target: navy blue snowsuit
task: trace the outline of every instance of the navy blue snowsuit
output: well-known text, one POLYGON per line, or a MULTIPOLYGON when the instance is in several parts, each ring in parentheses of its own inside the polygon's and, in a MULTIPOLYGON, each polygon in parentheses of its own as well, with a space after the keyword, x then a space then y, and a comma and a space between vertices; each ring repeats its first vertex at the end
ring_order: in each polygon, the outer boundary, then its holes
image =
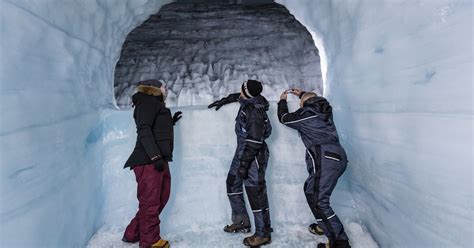
POLYGON ((243 195, 243 185, 244 183, 254 217, 256 229, 255 234, 262 237, 269 236, 272 230, 270 218, 265 176, 269 155, 269 151, 265 140, 270 136, 272 129, 271 124, 266 113, 269 109, 269 105, 266 99, 262 96, 258 96, 250 99, 239 99, 241 105, 235 120, 235 132, 237 136, 237 148, 226 180, 227 188, 227 192, 232 210, 232 222, 237 223, 246 222, 250 225, 243 195), (244 180, 238 176, 238 170, 242 160, 251 166, 248 168, 248 178, 244 180))
POLYGON ((329 103, 325 98, 316 96, 308 99, 304 102, 304 106, 293 113, 289 113, 286 100, 280 100, 278 104, 278 116, 281 123, 289 127, 297 130, 306 148, 306 162, 309 175, 304 185, 304 190, 309 206, 319 225, 323 230, 328 239, 330 244, 335 244, 337 240, 348 240, 342 224, 330 205, 330 197, 334 189, 339 178, 345 170, 348 162, 345 151, 340 144, 336 128, 333 121, 332 109, 329 103))

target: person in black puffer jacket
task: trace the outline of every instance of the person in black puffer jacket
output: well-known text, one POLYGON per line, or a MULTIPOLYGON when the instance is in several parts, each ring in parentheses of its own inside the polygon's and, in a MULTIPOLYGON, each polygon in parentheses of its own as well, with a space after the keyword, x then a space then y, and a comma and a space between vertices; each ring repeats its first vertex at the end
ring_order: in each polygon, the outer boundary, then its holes
POLYGON ((347 235, 340 220, 333 210, 330 205, 330 197, 335 187, 339 177, 344 173, 347 165, 347 157, 345 152, 339 141, 337 131, 333 119, 332 108, 329 103, 325 98, 318 96, 312 92, 303 92, 298 89, 293 89, 289 92, 301 98, 299 110, 289 114, 286 98, 287 98, 288 91, 283 92, 278 103, 278 117, 281 123, 289 127, 297 130, 306 148, 306 163, 309 176, 304 185, 304 189, 307 200, 311 210, 316 219, 317 223, 312 224, 309 229, 313 234, 324 234, 328 237, 329 243, 325 244, 322 243, 318 244, 318 248, 350 248, 347 235))
POLYGON ((247 246, 256 247, 271 243, 271 227, 265 175, 269 157, 269 151, 265 140, 270 136, 272 129, 267 113, 269 106, 268 101, 260 94, 263 88, 261 82, 254 80, 248 80, 241 85, 241 93, 232 94, 209 105, 209 108, 216 107, 216 111, 225 104, 240 101, 240 108, 237 114, 235 126, 235 132, 237 136, 237 148, 226 180, 227 188, 227 192, 232 211, 232 224, 225 226, 223 231, 232 233, 243 232, 250 232, 250 222, 244 200, 243 191, 243 185, 244 183, 254 217, 256 227, 255 234, 244 239, 243 243, 247 246))
POLYGON ((168 241, 161 239, 159 223, 160 225, 159 215, 165 206, 169 198, 170 194, 171 178, 168 163, 172 161, 173 145, 173 126, 181 117, 181 112, 176 112, 172 118, 171 113, 165 105, 165 90, 162 82, 155 80, 147 80, 139 82, 137 89, 139 91, 132 96, 132 101, 135 108, 133 115, 137 129, 137 141, 134 150, 126 162, 124 168, 129 168, 133 170, 135 174, 138 186, 137 191, 137 195, 139 203, 139 210, 126 229, 122 241, 132 243, 139 242, 140 247, 169 247, 168 241))

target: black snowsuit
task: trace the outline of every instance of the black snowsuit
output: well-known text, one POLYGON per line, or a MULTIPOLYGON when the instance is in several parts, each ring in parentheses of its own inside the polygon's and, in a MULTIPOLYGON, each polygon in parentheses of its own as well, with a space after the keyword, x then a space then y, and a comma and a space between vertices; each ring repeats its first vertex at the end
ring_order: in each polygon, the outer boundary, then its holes
POLYGON ((339 178, 346 169, 347 161, 346 153, 340 144, 336 128, 333 121, 332 109, 328 101, 322 97, 312 97, 305 101, 303 107, 292 113, 289 113, 286 100, 281 100, 278 104, 278 116, 281 123, 289 127, 297 130, 306 148, 306 162, 309 175, 304 185, 304 191, 309 205, 319 225, 327 236, 332 248, 337 240, 348 240, 342 224, 330 205, 330 197, 334 189, 339 178))
POLYGON ((137 128, 137 140, 134 150, 125 164, 124 168, 139 165, 143 165, 152 164, 152 157, 161 156, 166 161, 172 161, 173 145, 173 121, 170 110, 165 106, 162 96, 156 96, 152 95, 144 88, 146 92, 138 92, 132 96, 132 100, 135 106, 134 117, 137 128))
MULTIPOLYGON (((237 136, 237 147, 228 175, 226 182, 227 186, 227 192, 232 210, 232 221, 235 223, 248 222, 248 215, 244 201, 243 190, 244 183, 254 217, 256 229, 255 235, 263 237, 269 236, 272 230, 270 218, 265 176, 269 155, 269 151, 265 141, 271 134, 272 128, 266 112, 269 108, 269 104, 263 96, 258 96, 250 99, 239 99, 241 105, 236 118, 235 128, 235 132, 237 136), (242 160, 250 165, 248 172, 248 178, 244 180, 238 176, 238 170, 242 160)), ((233 94, 228 97, 233 97, 234 102, 238 100, 238 94, 233 94)))

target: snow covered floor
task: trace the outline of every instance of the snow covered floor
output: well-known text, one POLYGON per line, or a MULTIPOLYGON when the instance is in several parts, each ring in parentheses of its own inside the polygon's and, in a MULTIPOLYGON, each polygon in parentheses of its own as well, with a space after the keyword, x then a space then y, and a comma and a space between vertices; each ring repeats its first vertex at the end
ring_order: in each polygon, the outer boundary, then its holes
MULTIPOLYGON (((197 247, 243 247, 242 241, 248 234, 229 234, 222 231, 222 225, 208 227, 196 228, 178 233, 164 233, 163 237, 169 240, 172 248, 197 247)), ((312 234, 307 231, 307 223, 282 223, 274 227, 274 232, 272 235, 272 244, 265 247, 289 247, 314 248, 320 242, 326 242, 325 236, 317 236, 312 234)), ((107 248, 134 247, 138 247, 138 244, 129 244, 121 241, 124 228, 113 228, 115 229, 101 230, 92 238, 87 248, 107 248)), ((346 230, 351 239, 351 245, 355 248, 373 248, 378 247, 366 230, 358 224, 353 222, 348 222, 344 221, 346 230)))
MULTIPOLYGON (((242 247, 243 234, 232 235, 223 232, 222 227, 230 222, 230 208, 225 189, 225 179, 235 149, 234 118, 239 104, 231 104, 218 111, 210 110, 203 106, 185 107, 179 108, 183 113, 183 118, 175 129, 175 159, 170 168, 172 177, 172 196, 162 215, 162 226, 163 237, 169 239, 173 247, 242 247)), ((267 177, 271 216, 274 230, 272 247, 314 247, 319 242, 325 241, 323 237, 316 237, 308 232, 307 228, 314 220, 304 196, 303 185, 307 175, 304 159, 305 149, 296 133, 278 122, 276 114, 276 103, 272 102, 269 115, 273 126, 273 132, 268 142, 271 154, 267 177)), ((104 113, 101 123, 97 126, 95 134, 101 138, 93 145, 95 150, 104 156, 103 173, 104 197, 103 225, 89 243, 89 247, 134 247, 120 241, 124 229, 137 210, 136 183, 132 171, 121 169, 134 146, 136 135, 131 111, 110 110, 104 113)), ((338 215, 344 222, 354 247, 377 247, 370 235, 359 223, 359 219, 346 177, 342 177, 333 195, 332 204, 338 215)), ((296 101, 289 106, 296 109, 296 101)))

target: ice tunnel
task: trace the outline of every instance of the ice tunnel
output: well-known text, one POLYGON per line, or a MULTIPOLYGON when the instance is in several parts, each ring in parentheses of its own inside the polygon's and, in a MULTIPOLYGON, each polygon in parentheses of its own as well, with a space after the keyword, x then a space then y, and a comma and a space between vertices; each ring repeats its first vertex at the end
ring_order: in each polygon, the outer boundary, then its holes
MULTIPOLYGON (((468 0, 403 1, 343 0, 277 0, 307 29, 320 53, 325 95, 333 105, 336 124, 350 161, 347 171, 340 181, 332 200, 335 209, 345 225, 353 247, 473 247, 473 129, 473 2, 468 0)), ((114 0, 64 1, 2 0, 0 4, 1 29, 0 106, 0 247, 130 247, 120 241, 123 229, 136 210, 135 183, 132 173, 121 168, 133 147, 135 132, 130 110, 117 108, 121 100, 115 100, 114 76, 127 35, 171 1, 150 0, 122 1, 114 0)), ((227 236, 220 230, 229 219, 230 211, 225 192, 225 178, 235 144, 232 125, 237 106, 227 106, 217 112, 209 110, 202 103, 221 96, 233 88, 222 80, 217 84, 223 89, 215 93, 207 84, 198 84, 205 97, 179 103, 180 92, 186 92, 180 97, 197 94, 193 87, 174 91, 176 103, 171 111, 182 110, 185 116, 176 129, 176 158, 172 165, 172 197, 163 215, 162 231, 174 247, 239 247, 243 236, 227 236)), ((268 178, 271 213, 275 231, 271 247, 313 247, 324 238, 310 235, 305 228, 315 220, 306 204, 302 189, 305 176, 304 149, 296 133, 278 124, 275 105, 272 101, 270 113, 275 130, 269 142, 271 157, 268 178)), ((279 92, 288 87, 288 81, 273 79, 267 76, 267 97, 276 101, 279 92)), ((273 1, 239 0, 228 3, 254 5, 273 1)), ((183 4, 205 4, 209 1, 182 0, 183 4)), ((291 109, 297 109, 294 99, 291 109)))

